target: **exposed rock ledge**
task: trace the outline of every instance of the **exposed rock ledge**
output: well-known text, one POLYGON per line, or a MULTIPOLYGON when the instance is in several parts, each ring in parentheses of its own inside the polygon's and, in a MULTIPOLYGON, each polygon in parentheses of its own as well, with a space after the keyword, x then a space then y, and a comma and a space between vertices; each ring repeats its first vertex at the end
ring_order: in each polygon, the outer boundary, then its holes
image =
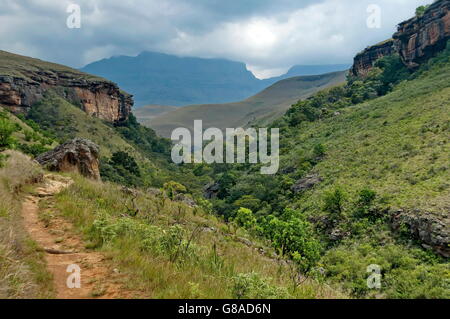
POLYGON ((450 0, 439 0, 431 5, 426 11, 423 16, 412 18, 399 24, 397 32, 393 35, 393 39, 385 41, 376 45, 367 48, 355 57, 353 66, 351 70, 352 74, 356 76, 366 76, 376 61, 380 58, 394 53, 398 53, 407 67, 411 69, 414 69, 444 49, 450 37, 450 0))
POLYGON ((439 214, 429 213, 425 213, 418 211, 407 212, 402 210, 399 210, 392 213, 392 225, 395 230, 400 230, 402 226, 406 227, 412 237, 420 241, 424 248, 431 249, 443 257, 450 258, 450 221, 447 213, 442 216, 437 215, 439 214))

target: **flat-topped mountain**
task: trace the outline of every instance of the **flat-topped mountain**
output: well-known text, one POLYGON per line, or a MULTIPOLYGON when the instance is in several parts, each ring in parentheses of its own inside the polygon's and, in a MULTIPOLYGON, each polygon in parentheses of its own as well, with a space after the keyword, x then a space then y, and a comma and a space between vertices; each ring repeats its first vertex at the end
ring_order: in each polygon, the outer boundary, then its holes
POLYGON ((95 62, 88 65, 80 70, 107 78, 119 84, 121 88, 134 95, 137 107, 148 105, 160 105, 183 106, 197 104, 209 104, 234 102, 246 99, 280 80, 291 77, 305 75, 315 75, 349 69, 350 65, 328 65, 306 66, 295 66, 286 74, 281 76, 262 80, 255 77, 246 67, 244 63, 221 59, 208 59, 192 57, 183 57, 153 52, 144 52, 135 57, 127 56, 117 56, 95 62))

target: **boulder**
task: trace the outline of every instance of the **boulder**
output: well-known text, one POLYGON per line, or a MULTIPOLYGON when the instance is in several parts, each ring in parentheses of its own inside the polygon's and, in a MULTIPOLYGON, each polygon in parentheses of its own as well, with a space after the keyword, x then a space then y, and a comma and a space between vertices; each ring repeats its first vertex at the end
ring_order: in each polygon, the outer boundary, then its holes
POLYGON ((82 175, 91 179, 100 180, 99 165, 99 147, 90 140, 80 138, 76 138, 58 146, 54 149, 37 157, 36 161, 43 166, 52 171, 67 172, 77 172, 82 175))
POLYGON ((298 193, 303 192, 312 188, 317 184, 318 184, 323 181, 322 180, 319 175, 315 174, 314 174, 306 176, 306 177, 299 180, 291 187, 291 189, 294 193, 298 193))
POLYGON ((207 185, 206 185, 204 189, 204 193, 203 194, 204 198, 208 199, 212 199, 217 198, 219 190, 220 190, 220 184, 218 183, 211 183, 207 185))

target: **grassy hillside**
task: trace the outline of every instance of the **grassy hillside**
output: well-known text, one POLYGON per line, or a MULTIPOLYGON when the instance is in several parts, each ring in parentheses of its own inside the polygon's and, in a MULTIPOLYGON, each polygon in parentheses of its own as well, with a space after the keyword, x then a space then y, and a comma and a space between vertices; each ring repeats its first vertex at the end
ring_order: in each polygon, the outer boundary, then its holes
MULTIPOLYGON (((247 126, 252 123, 268 123, 280 116, 294 103, 300 99, 305 98, 318 91, 327 87, 332 86, 344 81, 345 77, 345 72, 338 72, 328 74, 315 76, 297 77, 284 80, 278 82, 254 96, 241 102, 225 104, 217 104, 195 105, 182 108, 162 115, 148 121, 144 118, 138 118, 143 124, 153 128, 159 134, 163 136, 169 137, 173 129, 179 127, 184 127, 192 129, 194 120, 202 119, 204 127, 216 127, 222 129, 229 127, 238 127, 247 126)), ((145 107, 139 111, 139 114, 145 114, 145 107)))
POLYGON ((29 77, 29 72, 44 72, 48 73, 57 72, 64 73, 71 76, 88 80, 99 80, 106 81, 102 78, 88 74, 69 67, 58 64, 48 62, 37 59, 19 55, 0 50, 0 74, 3 75, 23 78, 32 81, 29 77))
POLYGON ((174 111, 179 108, 172 106, 152 105, 148 105, 138 108, 136 108, 133 112, 138 119, 140 123, 144 124, 149 123, 153 119, 159 116, 161 116, 169 112, 174 111))
POLYGON ((207 183, 208 179, 194 178, 191 170, 179 167, 170 162, 169 152, 170 148, 170 142, 157 136, 154 131, 138 124, 132 114, 127 122, 114 125, 88 115, 50 90, 42 100, 34 105, 24 119, 61 143, 76 137, 83 137, 91 140, 100 146, 101 166, 101 174, 104 179, 132 186, 160 186, 171 180, 180 180, 193 193, 198 193, 201 189, 203 183, 207 183), (129 159, 136 162, 139 168, 138 172, 132 173, 122 163, 114 160, 115 156, 123 151, 129 159))
MULTIPOLYGON (((119 185, 92 181, 77 175, 64 175, 75 181, 70 187, 55 197, 45 197, 39 201, 39 218, 52 231, 52 221, 65 222, 65 231, 56 241, 69 246, 74 237, 82 237, 86 253, 98 252, 105 256, 108 266, 120 273, 115 279, 115 284, 127 297, 142 298, 336 298, 345 297, 338 290, 313 279, 305 279, 300 286, 296 282, 297 272, 287 261, 277 256, 265 241, 256 239, 237 225, 224 223, 210 213, 207 205, 193 207, 176 199, 168 189, 134 190, 135 194, 130 193, 119 185), (139 213, 134 214, 135 207, 139 213)), ((1 152, 0 186, 0 297, 5 298, 52 298, 56 296, 52 277, 47 270, 42 249, 29 236, 23 227, 21 205, 24 198, 42 185, 43 170, 27 156, 15 151, 1 152)), ((92 291, 92 297, 102 297, 103 291, 100 281, 92 291)))

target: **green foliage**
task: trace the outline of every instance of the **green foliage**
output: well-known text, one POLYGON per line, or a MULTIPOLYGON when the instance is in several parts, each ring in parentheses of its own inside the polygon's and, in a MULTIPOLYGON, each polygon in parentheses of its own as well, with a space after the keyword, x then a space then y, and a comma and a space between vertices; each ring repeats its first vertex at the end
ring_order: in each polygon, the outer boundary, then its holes
POLYGON ((115 152, 109 160, 102 158, 100 164, 100 172, 102 177, 106 180, 129 186, 142 186, 141 173, 140 169, 134 158, 126 152, 120 151, 119 152, 115 152))
POLYGON ((425 13, 429 7, 431 5, 426 5, 424 6, 419 6, 416 10, 416 16, 418 17, 422 17, 425 13))
POLYGON ((284 255, 291 257, 295 257, 295 261, 298 265, 300 270, 306 273, 311 270, 319 259, 321 248, 320 243, 316 240, 310 223, 299 216, 298 212, 286 209, 281 219, 278 218, 271 215, 265 218, 262 224, 265 236, 269 238, 276 249, 277 249, 284 255))
POLYGON ((409 299, 420 298, 449 298, 450 293, 448 289, 449 271, 448 265, 438 263, 434 260, 430 262, 426 256, 418 249, 409 251, 398 245, 389 244, 383 247, 367 244, 356 244, 352 246, 343 246, 329 251, 321 261, 326 267, 326 277, 333 282, 343 283, 344 287, 355 297, 359 298, 370 297, 381 294, 386 298, 405 298, 409 299), (382 286, 381 290, 370 289, 367 284, 368 273, 367 268, 371 264, 380 265, 382 273, 381 282, 382 286))
POLYGON ((187 191, 186 187, 183 185, 177 182, 173 181, 168 181, 170 182, 164 183, 163 188, 170 199, 174 199, 177 194, 180 194, 188 192, 187 191))
POLYGON ((324 198, 324 203, 323 210, 327 212, 335 219, 340 219, 342 216, 344 209, 344 204, 346 199, 346 195, 343 190, 339 187, 337 187, 332 191, 326 192, 324 198))
POLYGON ((150 155, 153 153, 159 153, 163 154, 168 157, 170 155, 171 143, 168 139, 158 137, 155 132, 151 129, 146 127, 139 124, 133 114, 130 114, 127 120, 116 125, 116 128, 121 135, 127 140, 131 142, 144 152, 145 154, 150 155))
POLYGON ((396 53, 392 55, 380 58, 367 76, 360 78, 349 76, 348 82, 344 85, 321 91, 317 93, 305 100, 300 101, 291 108, 285 115, 285 119, 289 125, 294 127, 304 122, 311 122, 331 116, 340 109, 382 96, 386 94, 392 90, 393 86, 410 77, 410 73, 396 53))
POLYGON ((252 272, 253 273, 243 273, 236 275, 233 279, 233 283, 232 290, 233 298, 240 299, 281 299, 286 298, 289 296, 288 292, 284 289, 278 287, 272 286, 269 284, 256 273, 252 272))
POLYGON ((25 153, 34 157, 38 157, 37 156, 50 150, 52 148, 47 147, 43 144, 41 143, 27 144, 21 143, 19 144, 18 145, 18 149, 25 153))
POLYGON ((15 140, 12 136, 12 135, 17 129, 17 127, 10 121, 6 118, 0 118, 0 150, 7 148, 9 148, 14 144, 15 140))
POLYGON ((257 221, 253 214, 251 210, 243 207, 241 207, 237 212, 236 217, 233 219, 238 225, 250 230, 251 229, 256 226, 257 221))

